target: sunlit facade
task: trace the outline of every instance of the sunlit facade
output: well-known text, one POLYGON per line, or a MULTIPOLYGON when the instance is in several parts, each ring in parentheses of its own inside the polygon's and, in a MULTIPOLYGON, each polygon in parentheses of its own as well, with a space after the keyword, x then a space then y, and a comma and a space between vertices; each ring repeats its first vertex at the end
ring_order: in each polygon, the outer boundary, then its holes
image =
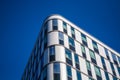
POLYGON ((22 80, 120 80, 120 54, 115 51, 109 47, 86 32, 79 27, 69 21, 63 17, 59 15, 52 15, 48 17, 47 17, 42 26, 40 33, 36 42, 33 50, 27 64, 22 77, 22 80))

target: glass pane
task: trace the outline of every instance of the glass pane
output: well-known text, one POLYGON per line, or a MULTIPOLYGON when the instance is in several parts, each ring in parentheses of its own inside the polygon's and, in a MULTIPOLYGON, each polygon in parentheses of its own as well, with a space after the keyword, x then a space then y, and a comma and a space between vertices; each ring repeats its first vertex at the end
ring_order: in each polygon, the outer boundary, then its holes
POLYGON ((81 46, 81 49, 84 54, 85 52, 85 48, 82 44, 81 46))
POLYGON ((77 54, 75 54, 75 62, 79 64, 79 59, 77 54))
POLYGON ((85 35, 81 33, 82 40, 86 42, 87 42, 86 37, 85 35))
POLYGON ((59 32, 59 38, 60 40, 64 40, 64 37, 62 32, 59 32))
POLYGON ((98 49, 97 44, 95 41, 92 41, 93 47, 97 49, 98 49))
POLYGON ((101 57, 102 64, 106 65, 105 64, 105 62, 103 57, 101 57))
POLYGON ((67 75, 71 77, 72 77, 72 73, 71 68, 70 66, 67 66, 67 75))
POLYGON ((79 71, 75 71, 77 72, 77 80, 81 80, 81 75, 79 71))
POLYGON ((89 70, 91 70, 90 64, 87 60, 86 62, 87 68, 89 70))
POLYGON ((74 29, 75 28, 71 27, 71 33, 74 34, 75 34, 74 29))
POLYGON ((63 24, 63 28, 67 30, 67 25, 64 21, 63 24))
POLYGON ((95 71, 96 75, 101 76, 100 69, 99 68, 95 66, 94 69, 95 67, 95 71))
POLYGON ((50 55, 55 55, 55 47, 53 46, 52 45, 49 49, 50 55))
POLYGON ((119 62, 120 64, 120 57, 118 57, 119 62))
POLYGON ((116 56, 115 54, 111 53, 112 55, 113 60, 117 61, 116 56))
POLYGON ((65 49, 65 53, 67 58, 71 60, 72 60, 72 58, 71 51, 67 49, 65 49))
POLYGON ((93 51, 89 50, 90 56, 94 59, 95 59, 95 55, 93 51))
POLYGON ((57 26, 58 24, 57 19, 53 19, 53 26, 57 26))
POLYGON ((73 39, 69 37, 69 44, 72 46, 74 46, 74 40, 73 39))
POLYGON ((60 63, 54 63, 54 73, 60 73, 60 63))

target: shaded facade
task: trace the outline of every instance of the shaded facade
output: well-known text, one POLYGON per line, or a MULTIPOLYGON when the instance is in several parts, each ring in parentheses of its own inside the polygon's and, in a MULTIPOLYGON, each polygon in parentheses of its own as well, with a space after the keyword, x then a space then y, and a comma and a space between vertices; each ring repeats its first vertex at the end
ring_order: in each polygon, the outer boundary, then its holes
POLYGON ((115 51, 109 47, 86 32, 66 19, 59 15, 52 15, 48 17, 47 17, 42 26, 40 33, 36 42, 33 50, 27 64, 22 77, 22 80, 119 80, 120 78, 120 54, 115 51))

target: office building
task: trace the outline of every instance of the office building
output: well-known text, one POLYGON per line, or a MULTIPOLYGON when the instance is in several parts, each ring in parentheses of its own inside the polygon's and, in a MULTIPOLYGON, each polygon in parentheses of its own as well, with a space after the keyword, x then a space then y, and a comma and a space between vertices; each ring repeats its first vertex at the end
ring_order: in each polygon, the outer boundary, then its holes
POLYGON ((22 80, 120 80, 120 54, 109 47, 103 43, 86 32, 79 27, 72 23, 70 21, 59 15, 52 15, 48 17, 47 17, 44 22, 41 28, 41 30, 38 37, 34 47, 32 51, 31 55, 25 68, 22 78, 22 80))

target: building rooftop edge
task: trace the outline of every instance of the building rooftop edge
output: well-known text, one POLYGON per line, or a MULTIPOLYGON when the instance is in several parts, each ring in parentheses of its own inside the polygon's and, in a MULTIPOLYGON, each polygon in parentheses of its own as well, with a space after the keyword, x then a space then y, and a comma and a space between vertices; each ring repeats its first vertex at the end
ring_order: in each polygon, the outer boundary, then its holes
POLYGON ((120 57, 120 53, 119 53, 110 47, 108 46, 104 43, 98 39, 96 38, 95 37, 84 30, 82 29, 81 28, 70 21, 62 16, 63 15, 57 14, 52 14, 47 17, 46 18, 44 21, 45 24, 46 22, 47 21, 53 19, 57 19, 55 18, 60 19, 66 22, 71 25, 71 26, 75 28, 79 31, 85 34, 85 35, 93 40, 94 40, 99 44, 106 48, 120 57))

